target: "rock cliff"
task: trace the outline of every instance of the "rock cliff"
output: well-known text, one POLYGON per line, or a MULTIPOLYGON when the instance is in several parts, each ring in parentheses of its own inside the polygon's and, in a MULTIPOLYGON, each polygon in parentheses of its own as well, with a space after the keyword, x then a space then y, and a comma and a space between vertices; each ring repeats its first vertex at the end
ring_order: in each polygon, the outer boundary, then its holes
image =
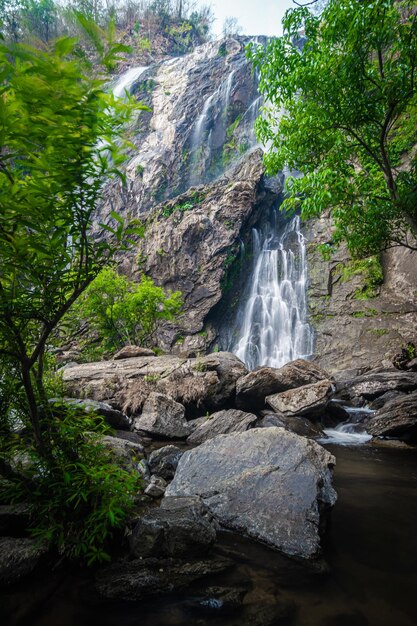
MULTIPOLYGON (((251 228, 262 223, 272 206, 278 205, 282 188, 282 179, 265 179, 262 166, 262 153, 256 146, 253 125, 261 104, 257 89, 257 80, 245 56, 246 39, 238 37, 204 44, 187 55, 157 63, 147 68, 137 68, 136 77, 129 87, 132 94, 150 107, 150 111, 139 115, 129 128, 133 146, 126 166, 127 184, 113 183, 108 191, 106 205, 122 214, 141 218, 145 225, 145 237, 139 241, 135 253, 119 259, 123 272, 138 277, 143 270, 163 288, 182 291, 184 295, 184 315, 174 324, 167 324, 158 337, 159 348, 191 356, 214 348, 231 349, 230 330, 236 306, 245 296, 252 269, 251 228)), ((417 292, 414 271, 416 254, 400 248, 391 250, 382 256, 382 263, 373 259, 368 264, 352 264, 346 249, 341 248, 330 261, 323 260, 315 245, 331 240, 331 219, 324 217, 303 225, 303 232, 307 240, 309 320, 315 331, 315 357, 322 366, 333 371, 386 366, 403 344, 417 336, 417 292)), ((279 218, 276 228, 282 228, 284 220, 279 218)))
POLYGON ((416 273, 417 253, 401 247, 392 249, 384 253, 381 258, 357 263, 353 263, 346 248, 342 246, 327 262, 317 249, 317 245, 331 240, 332 224, 328 216, 312 221, 304 227, 308 241, 309 285, 308 294, 310 320, 315 330, 315 353, 320 365, 333 371, 348 369, 364 370, 382 366, 391 366, 392 359, 404 344, 417 336, 417 278, 416 273))

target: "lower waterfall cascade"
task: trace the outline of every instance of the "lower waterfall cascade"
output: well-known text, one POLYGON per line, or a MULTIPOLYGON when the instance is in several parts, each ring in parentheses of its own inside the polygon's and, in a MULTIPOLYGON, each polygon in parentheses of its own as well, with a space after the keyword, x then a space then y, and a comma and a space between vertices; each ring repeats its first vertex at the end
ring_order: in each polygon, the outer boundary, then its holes
POLYGON ((295 216, 287 221, 280 233, 278 224, 283 222, 277 218, 279 209, 274 209, 270 220, 264 227, 253 229, 253 269, 250 279, 247 295, 238 312, 238 339, 231 344, 232 351, 251 369, 261 366, 280 367, 289 362, 298 358, 307 358, 313 353, 313 331, 308 321, 308 314, 306 294, 307 280, 306 244, 301 229, 300 216, 295 216))

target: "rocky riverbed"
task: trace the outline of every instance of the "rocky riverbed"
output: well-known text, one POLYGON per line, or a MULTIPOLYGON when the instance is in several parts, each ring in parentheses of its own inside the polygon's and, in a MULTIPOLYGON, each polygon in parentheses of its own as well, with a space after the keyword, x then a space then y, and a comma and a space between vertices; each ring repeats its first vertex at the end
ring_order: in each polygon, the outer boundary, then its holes
MULTIPOLYGON (((333 483, 333 471, 341 452, 326 449, 327 433, 346 425, 368 433, 371 466, 378 457, 371 446, 393 442, 408 447, 402 460, 415 462, 417 374, 391 368, 353 377, 349 371, 336 378, 313 363, 299 359, 278 369, 265 367, 250 372, 234 354, 218 353, 191 359, 179 356, 140 355, 132 346, 112 361, 66 366, 63 377, 72 403, 87 412, 100 412, 115 431, 104 442, 112 450, 115 461, 124 467, 137 468, 145 481, 136 516, 130 520, 128 533, 113 564, 99 568, 93 575, 83 574, 88 583, 88 601, 103 603, 147 601, 150 597, 189 593, 196 585, 203 594, 200 601, 240 606, 250 588, 249 581, 228 594, 227 587, 208 592, 214 583, 235 569, 246 549, 257 555, 272 547, 270 558, 293 569, 287 557, 295 558, 298 570, 315 576, 327 570, 326 527, 337 496, 333 483), (223 545, 231 541, 251 548, 227 549, 223 545)), ((26 511, 3 506, 0 511, 0 579, 17 597, 33 577, 58 563, 43 549, 32 550, 34 544, 24 533, 26 511)), ((66 568, 57 566, 56 575, 47 577, 46 591, 68 575, 66 568)), ((282 618, 292 615, 293 602, 285 606, 282 618)), ((367 471, 356 479, 367 481, 367 471)), ((279 623, 273 621, 249 622, 244 623, 279 623)))

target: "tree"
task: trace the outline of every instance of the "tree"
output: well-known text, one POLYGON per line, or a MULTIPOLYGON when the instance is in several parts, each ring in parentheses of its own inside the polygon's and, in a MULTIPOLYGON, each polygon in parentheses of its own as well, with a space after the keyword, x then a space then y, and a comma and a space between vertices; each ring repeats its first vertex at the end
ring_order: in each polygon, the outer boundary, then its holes
POLYGON ((22 31, 21 14, 25 4, 24 0, 0 0, 0 35, 7 37, 14 41, 18 41, 22 31))
POLYGON ((166 295, 163 289, 155 285, 150 277, 142 276, 140 282, 136 283, 119 274, 112 268, 106 268, 97 276, 77 303, 71 318, 86 319, 91 329, 97 332, 104 348, 108 350, 117 349, 127 344, 134 344, 152 347, 152 343, 155 339, 155 333, 161 321, 173 320, 179 313, 182 305, 182 297, 180 292, 170 292, 166 295))
POLYGON ((232 37, 241 34, 242 28, 239 23, 236 17, 229 16, 225 18, 223 25, 223 29, 222 29, 224 37, 232 37))
POLYGON ((28 0, 25 4, 22 10, 22 20, 28 32, 34 35, 40 39, 46 42, 53 36, 56 24, 57 9, 53 0, 28 0))
MULTIPOLYGON (((64 315, 112 256, 117 246, 121 246, 136 230, 117 216, 112 225, 106 225, 109 236, 106 240, 94 240, 91 233, 94 213, 102 195, 104 181, 110 176, 118 174, 115 164, 119 161, 119 152, 116 146, 133 106, 131 101, 116 100, 103 90, 103 79, 90 77, 86 61, 74 55, 75 39, 63 38, 41 50, 18 44, 0 44, 0 352, 0 357, 10 362, 18 374, 25 393, 26 408, 36 447, 40 454, 46 454, 50 441, 48 437, 48 422, 41 423, 40 405, 47 406, 43 377, 44 355, 50 336, 64 315)), ((123 46, 101 43, 99 47, 103 63, 112 64, 123 46)))
POLYGON ((289 10, 284 19, 284 37, 270 41, 266 47, 252 46, 249 53, 260 73, 260 88, 268 103, 256 125, 259 138, 269 147, 265 160, 268 171, 273 174, 286 166, 300 171, 303 176, 289 178, 284 208, 293 210, 300 207, 303 219, 330 211, 335 222, 334 245, 345 239, 353 256, 366 256, 395 245, 405 245, 416 250, 417 220, 417 127, 415 123, 417 108, 417 12, 413 0, 330 0, 319 17, 305 7, 289 10), (300 32, 306 35, 300 41, 300 32))

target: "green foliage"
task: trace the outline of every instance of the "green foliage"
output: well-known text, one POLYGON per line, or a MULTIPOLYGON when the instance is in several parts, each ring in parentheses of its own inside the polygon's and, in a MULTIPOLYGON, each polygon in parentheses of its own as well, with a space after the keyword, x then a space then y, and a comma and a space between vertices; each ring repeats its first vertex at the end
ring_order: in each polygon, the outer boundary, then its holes
POLYGON ((60 321, 102 268, 110 262, 116 249, 126 249, 141 231, 135 223, 129 223, 113 212, 102 226, 107 233, 107 240, 92 237, 93 215, 102 197, 104 182, 115 175, 122 177, 117 167, 121 160, 123 126, 136 106, 132 100, 115 99, 103 90, 104 82, 99 75, 101 66, 113 68, 123 48, 111 39, 102 42, 100 29, 83 19, 83 26, 96 48, 101 64, 95 66, 96 79, 91 77, 91 65, 84 56, 78 56, 75 39, 62 38, 39 49, 20 44, 0 42, 0 426, 0 485, 2 501, 26 501, 32 510, 32 533, 41 541, 48 540, 66 556, 83 558, 90 563, 107 558, 106 544, 115 529, 121 525, 138 487, 137 477, 115 466, 95 435, 87 435, 87 431, 103 432, 102 422, 51 406, 47 397, 63 394, 62 381, 48 352, 51 339, 60 321))
POLYGON ((368 308, 362 311, 356 311, 351 314, 353 318, 358 318, 373 317, 378 315, 378 311, 372 308, 368 308))
POLYGON ((407 356, 408 359, 415 359, 417 355, 417 351, 415 346, 413 343, 409 342, 406 346, 405 349, 407 356))
POLYGON ((389 333, 389 330, 384 328, 375 328, 373 329, 369 329, 371 330, 367 331, 378 337, 381 337, 389 333))
POLYGON ((362 286, 356 290, 354 295, 356 299, 362 300, 372 298, 378 295, 380 286, 383 282, 383 270, 378 256, 372 256, 365 259, 359 260, 353 260, 346 264, 340 264, 336 267, 336 271, 340 273, 341 278, 343 282, 349 281, 353 276, 362 276, 363 282, 362 286))
MULTIPOLYGON (((90 63, 74 56, 75 40, 64 37, 39 50, 20 44, 0 44, 0 208, 0 355, 12 360, 24 385, 38 447, 43 446, 36 405, 45 400, 46 394, 43 382, 44 355, 48 340, 62 317, 103 267, 108 264, 115 250, 128 246, 133 235, 139 234, 136 224, 127 222, 115 213, 110 214, 108 223, 102 225, 109 237, 98 241, 91 237, 93 214, 102 196, 103 182, 113 175, 120 175, 115 164, 120 162, 120 145, 124 124, 135 106, 134 101, 118 99, 103 91, 104 80, 90 77, 90 63)), ((120 46, 107 42, 99 46, 98 53, 106 66, 112 65, 120 52, 120 46)), ((94 24, 89 29, 98 37, 94 24)))
POLYGON ((283 208, 291 211, 300 207, 304 219, 320 215, 323 211, 330 210, 336 226, 333 244, 345 240, 353 257, 368 256, 397 243, 414 247, 409 237, 417 234, 417 157, 414 147, 417 142, 415 119, 417 111, 417 88, 415 78, 417 66, 417 19, 414 0, 330 0, 319 17, 305 7, 287 11, 284 21, 284 36, 270 41, 266 47, 253 44, 248 53, 261 75, 260 88, 269 104, 257 122, 258 137, 266 145, 271 145, 265 160, 268 171, 273 174, 285 166, 301 171, 303 177, 289 179, 283 208), (305 32, 306 42, 300 50, 300 30, 305 32))
POLYGON ((103 270, 91 284, 74 308, 71 316, 74 324, 80 319, 86 319, 92 331, 96 331, 100 338, 101 348, 107 350, 114 350, 126 344, 151 345, 155 338, 156 330, 162 321, 173 320, 179 314, 182 304, 181 292, 170 292, 166 295, 162 288, 156 286, 150 277, 142 276, 140 283, 136 283, 117 273, 114 269, 109 268, 103 270))
POLYGON ((222 43, 219 47, 217 52, 218 56, 223 57, 227 56, 228 52, 227 51, 226 43, 222 43))
POLYGON ((180 203, 175 204, 171 203, 162 208, 161 213, 162 217, 167 218, 172 214, 177 212, 181 214, 194 208, 200 204, 204 199, 204 195, 198 192, 194 192, 187 201, 180 203))
POLYGON ((145 51, 147 52, 151 52, 152 47, 149 38, 145 37, 140 37, 137 43, 137 45, 138 49, 143 52, 145 51))
POLYGON ((0 501, 12 503, 23 502, 29 506, 31 520, 29 532, 42 543, 46 543, 58 549, 61 554, 72 559, 81 559, 89 564, 110 559, 109 550, 110 542, 116 530, 123 527, 127 514, 133 509, 134 497, 141 487, 139 472, 133 469, 128 471, 115 465, 111 453, 101 442, 101 438, 108 430, 102 418, 91 414, 81 414, 63 405, 54 405, 53 418, 45 424, 51 444, 47 456, 41 455, 27 438, 16 434, 2 439, 1 455, 14 469, 14 474, 5 478, 0 478, 0 501))

